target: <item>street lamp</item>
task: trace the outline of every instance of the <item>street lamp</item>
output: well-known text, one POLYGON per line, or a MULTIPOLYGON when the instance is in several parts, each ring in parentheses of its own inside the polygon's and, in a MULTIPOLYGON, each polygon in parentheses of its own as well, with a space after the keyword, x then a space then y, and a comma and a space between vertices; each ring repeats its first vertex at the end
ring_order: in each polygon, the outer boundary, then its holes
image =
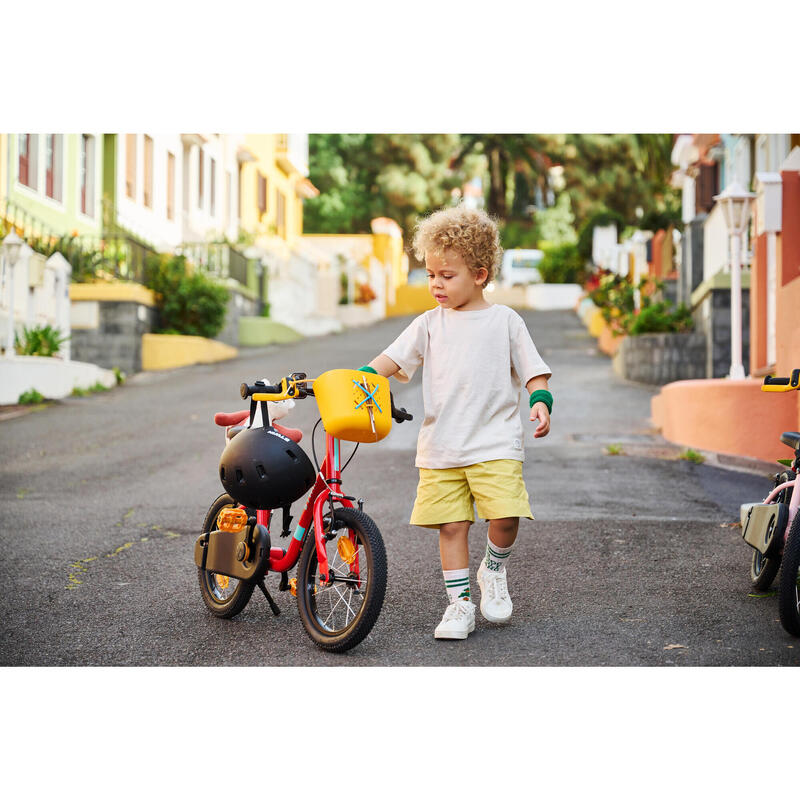
POLYGON ((2 249, 4 257, 4 266, 3 275, 8 274, 8 314, 6 347, 5 354, 7 358, 12 358, 14 354, 14 270, 23 241, 12 228, 10 233, 6 235, 2 242, 2 249))
POLYGON ((745 190, 737 181, 720 194, 713 197, 720 204, 729 233, 731 253, 731 363, 729 379, 744 379, 745 373, 742 362, 741 257, 741 238, 747 227, 750 215, 750 202, 756 195, 745 190))

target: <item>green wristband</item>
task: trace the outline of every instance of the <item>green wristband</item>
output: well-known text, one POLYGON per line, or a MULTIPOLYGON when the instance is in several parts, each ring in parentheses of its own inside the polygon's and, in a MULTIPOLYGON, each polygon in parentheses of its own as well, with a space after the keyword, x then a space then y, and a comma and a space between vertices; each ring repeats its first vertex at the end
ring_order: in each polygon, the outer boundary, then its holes
POLYGON ((378 374, 376 370, 373 367, 366 365, 361 367, 356 371, 362 371, 374 374, 378 374))
POLYGON ((536 402, 543 402, 548 409, 548 413, 552 415, 553 395, 547 390, 537 390, 530 394, 530 400, 529 404, 531 408, 536 402))

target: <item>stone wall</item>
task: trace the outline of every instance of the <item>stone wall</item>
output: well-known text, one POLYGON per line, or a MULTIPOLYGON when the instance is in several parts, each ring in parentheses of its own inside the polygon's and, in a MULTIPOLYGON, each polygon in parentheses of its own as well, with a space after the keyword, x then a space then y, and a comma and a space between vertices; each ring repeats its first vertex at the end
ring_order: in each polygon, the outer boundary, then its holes
POLYGON ((241 317, 251 317, 260 315, 261 305, 259 301, 252 296, 241 292, 229 285, 230 295, 226 313, 224 326, 214 339, 235 347, 239 345, 239 321, 241 317))
MULTIPOLYGON (((700 377, 713 378, 725 377, 730 373, 731 359, 731 318, 730 305, 731 293, 729 287, 711 289, 693 311, 696 330, 703 332, 706 342, 706 359, 705 374, 700 377)), ((742 315, 742 362, 747 373, 749 369, 750 309, 749 288, 743 288, 741 293, 742 315)))
POLYGON ((142 335, 151 332, 156 322, 156 311, 154 307, 132 301, 104 301, 73 302, 73 323, 71 333, 71 357, 75 360, 91 363, 107 369, 118 368, 129 375, 142 370, 142 335), (82 307, 77 314, 76 306, 82 307))
POLYGON ((626 337, 622 342, 613 360, 613 367, 616 374, 628 380, 655 385, 663 385, 675 381, 705 377, 706 351, 706 340, 703 333, 657 333, 626 337))

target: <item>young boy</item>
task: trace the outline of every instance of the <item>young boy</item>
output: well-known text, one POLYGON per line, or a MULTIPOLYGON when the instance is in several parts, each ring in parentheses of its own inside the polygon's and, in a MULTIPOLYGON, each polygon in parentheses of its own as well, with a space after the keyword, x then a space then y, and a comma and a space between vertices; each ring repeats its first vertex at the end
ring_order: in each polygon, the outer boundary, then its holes
POLYGON ((457 207, 438 211, 418 224, 413 244, 417 257, 425 260, 429 289, 438 306, 416 318, 389 347, 362 369, 407 382, 422 363, 423 373, 424 419, 419 435, 416 462, 420 475, 411 524, 438 529, 442 568, 449 604, 433 635, 445 639, 465 639, 475 626, 475 606, 470 599, 468 532, 473 520, 473 500, 479 516, 489 520, 487 549, 476 577, 481 590, 480 612, 489 622, 502 623, 509 621, 513 606, 507 588, 506 565, 518 532, 519 517, 533 518, 522 474, 524 441, 518 408, 521 386, 530 393, 530 421, 537 423, 533 436, 538 439, 549 433, 552 396, 546 387, 551 372, 538 353, 521 317, 507 306, 488 304, 482 291, 494 277, 502 255, 497 227, 488 215, 480 211, 457 207))

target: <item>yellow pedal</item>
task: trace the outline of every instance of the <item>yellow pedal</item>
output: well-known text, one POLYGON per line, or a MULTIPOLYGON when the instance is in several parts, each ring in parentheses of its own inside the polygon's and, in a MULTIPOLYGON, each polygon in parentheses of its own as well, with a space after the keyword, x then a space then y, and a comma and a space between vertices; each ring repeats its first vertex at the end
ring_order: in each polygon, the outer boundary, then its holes
POLYGON ((226 508, 220 512, 217 519, 218 529, 225 532, 238 533, 246 526, 248 517, 246 511, 240 508, 226 508))
POLYGON ((340 556, 348 565, 352 563, 356 555, 356 548, 352 541, 346 536, 340 536, 337 546, 337 550, 340 556))

